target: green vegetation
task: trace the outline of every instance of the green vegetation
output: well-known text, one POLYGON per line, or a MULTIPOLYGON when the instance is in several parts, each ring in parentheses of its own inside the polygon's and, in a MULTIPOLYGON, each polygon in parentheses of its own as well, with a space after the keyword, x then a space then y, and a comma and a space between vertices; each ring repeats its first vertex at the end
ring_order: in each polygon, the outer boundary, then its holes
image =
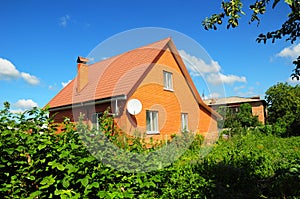
POLYGON ((266 92, 266 99, 268 106, 268 123, 272 125, 277 128, 277 135, 283 136, 300 135, 300 89, 299 85, 293 86, 289 85, 286 83, 279 83, 269 88, 266 92))
POLYGON ((255 127, 261 125, 259 121, 257 116, 253 116, 252 113, 252 108, 250 104, 248 103, 243 103, 245 104, 241 104, 238 111, 232 109, 228 107, 221 107, 216 111, 220 114, 221 114, 224 119, 224 120, 219 121, 219 127, 224 128, 229 128, 231 129, 236 128, 234 129, 249 127, 255 127))
MULTIPOLYGON (((124 136, 119 136, 111 126, 111 118, 107 117, 102 118, 101 128, 105 134, 100 134, 94 130, 89 130, 82 122, 76 127, 65 119, 63 133, 55 134, 55 125, 51 125, 52 120, 47 117, 47 110, 35 109, 16 115, 9 112, 8 102, 0 113, 0 198, 206 198, 295 198, 300 196, 300 137, 281 138, 272 134, 273 130, 271 126, 263 126, 250 130, 242 127, 240 133, 227 140, 219 140, 213 148, 201 146, 203 140, 200 136, 196 136, 192 143, 191 134, 185 133, 181 136, 176 136, 172 142, 159 144, 154 148, 147 149, 144 140, 129 138, 124 142, 124 136), (173 146, 169 149, 183 148, 182 154, 179 159, 170 164, 156 170, 129 172, 122 170, 122 165, 127 157, 134 167, 142 165, 146 168, 157 168, 157 165, 147 165, 144 156, 137 156, 141 154, 151 154, 167 145, 173 146), (103 143, 111 144, 123 150, 127 156, 118 155, 112 160, 117 161, 115 165, 110 165, 111 162, 99 161, 99 158, 113 158, 117 152, 103 143), (206 157, 202 156, 204 150, 212 150, 206 157), (99 148, 99 140, 101 141, 103 148, 99 148), (98 146, 92 141, 97 140, 98 146), (191 142, 189 146, 184 145, 191 142)), ((157 162, 161 162, 160 156, 145 156, 149 158, 157 158, 157 162)))

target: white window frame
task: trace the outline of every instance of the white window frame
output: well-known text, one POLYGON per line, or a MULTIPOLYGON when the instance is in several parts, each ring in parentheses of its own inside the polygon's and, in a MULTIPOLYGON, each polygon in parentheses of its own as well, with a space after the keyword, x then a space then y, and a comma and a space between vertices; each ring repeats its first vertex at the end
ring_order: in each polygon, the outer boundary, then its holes
POLYGON ((181 113, 181 130, 184 131, 189 131, 188 124, 188 113, 181 113))
POLYGON ((158 111, 148 110, 146 110, 146 133, 149 134, 159 134, 158 119, 158 111), (149 123, 150 121, 150 125, 149 123))
POLYGON ((97 128, 95 129, 99 130, 99 119, 103 114, 103 112, 99 112, 97 113, 93 113, 92 116, 92 121, 91 119, 92 124, 92 128, 97 128))
POLYGON ((113 107, 112 112, 113 110, 113 116, 115 117, 119 116, 119 111, 118 100, 115 100, 113 104, 112 102, 113 107))
POLYGON ((167 71, 163 71, 163 78, 164 88, 165 90, 174 91, 173 86, 173 75, 172 73, 167 71))

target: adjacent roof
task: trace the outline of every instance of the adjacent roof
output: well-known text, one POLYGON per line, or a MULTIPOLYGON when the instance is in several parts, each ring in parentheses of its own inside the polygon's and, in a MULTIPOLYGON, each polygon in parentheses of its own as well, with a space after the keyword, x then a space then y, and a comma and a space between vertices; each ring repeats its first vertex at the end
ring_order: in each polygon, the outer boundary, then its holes
POLYGON ((233 97, 221 98, 212 99, 204 100, 204 102, 208 105, 221 105, 232 104, 243 103, 258 102, 263 101, 263 102, 265 101, 259 98, 261 97, 257 96, 248 98, 235 96, 231 96, 233 97))
POLYGON ((79 92, 76 91, 77 83, 77 77, 75 78, 56 95, 47 105, 51 108, 63 107, 85 102, 90 102, 103 99, 111 98, 117 96, 131 96, 135 90, 163 53, 169 48, 173 54, 197 102, 208 111, 218 118, 222 117, 204 103, 201 98, 184 64, 171 38, 167 38, 162 40, 124 53, 101 61, 88 66, 88 84, 79 92))

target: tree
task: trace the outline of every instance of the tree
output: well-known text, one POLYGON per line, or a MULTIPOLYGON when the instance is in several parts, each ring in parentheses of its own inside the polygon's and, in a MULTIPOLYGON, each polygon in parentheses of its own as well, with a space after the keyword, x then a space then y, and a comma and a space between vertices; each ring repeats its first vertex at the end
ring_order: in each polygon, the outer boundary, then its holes
POLYGON ((285 136, 295 135, 299 135, 300 129, 300 85, 292 86, 285 83, 279 83, 267 89, 265 98, 267 103, 267 107, 268 113, 267 122, 270 124, 283 129, 281 134, 285 136))
POLYGON ((225 107, 221 107, 218 109, 218 113, 220 113, 225 119, 223 122, 224 128, 230 128, 249 127, 253 127, 257 126, 261 124, 258 120, 258 117, 252 115, 252 108, 250 104, 248 103, 244 103, 240 105, 238 112, 233 111, 231 108, 225 107))
MULTIPOLYGON (((264 33, 259 34, 256 40, 259 44, 262 40, 265 45, 267 40, 271 40, 273 44, 277 40, 286 37, 286 41, 293 43, 299 38, 300 34, 300 0, 284 0, 284 3, 290 8, 290 12, 288 15, 288 19, 276 30, 271 31, 264 33)), ((207 30, 212 29, 216 30, 218 25, 222 25, 224 18, 228 19, 227 22, 227 30, 231 27, 234 28, 238 26, 240 18, 246 13, 243 10, 243 4, 241 0, 231 0, 227 1, 222 1, 221 5, 222 9, 222 12, 218 14, 214 14, 209 17, 205 18, 202 23, 203 27, 207 30)), ((273 10, 281 0, 257 0, 252 4, 250 4, 249 8, 251 11, 251 17, 249 23, 255 22, 260 23, 260 19, 259 16, 265 14, 270 3, 273 10)), ((300 79, 300 55, 298 58, 298 62, 296 61, 293 62, 296 66, 291 75, 292 78, 300 79)))

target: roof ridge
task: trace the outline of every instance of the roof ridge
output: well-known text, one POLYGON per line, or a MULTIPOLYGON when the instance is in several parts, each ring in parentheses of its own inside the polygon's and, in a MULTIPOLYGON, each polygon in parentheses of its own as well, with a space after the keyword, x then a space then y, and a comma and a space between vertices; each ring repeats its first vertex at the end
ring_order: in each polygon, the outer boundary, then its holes
POLYGON ((108 57, 104 59, 100 60, 88 65, 89 66, 91 66, 100 62, 112 60, 116 58, 125 54, 128 54, 133 52, 136 51, 146 48, 149 48, 154 45, 157 44, 164 42, 165 42, 165 45, 169 43, 168 42, 172 40, 171 36, 166 38, 162 39, 158 41, 148 44, 139 46, 139 47, 132 48, 132 49, 115 55, 108 57))

